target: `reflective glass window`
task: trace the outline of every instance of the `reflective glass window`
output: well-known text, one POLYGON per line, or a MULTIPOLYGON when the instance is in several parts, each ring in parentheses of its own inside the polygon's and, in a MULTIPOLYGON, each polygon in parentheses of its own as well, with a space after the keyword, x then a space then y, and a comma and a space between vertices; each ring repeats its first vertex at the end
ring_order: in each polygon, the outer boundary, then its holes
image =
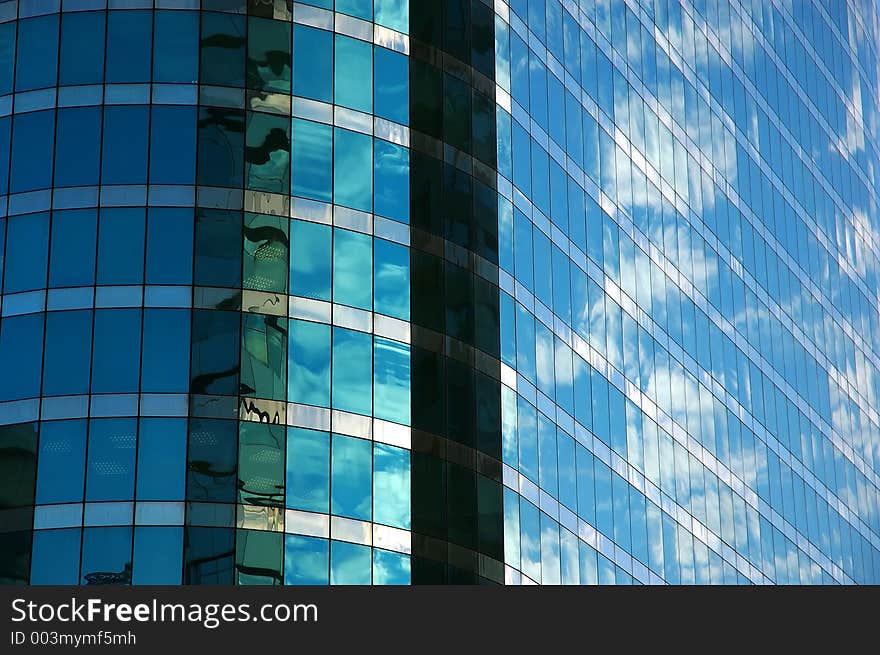
POLYGON ((372 238, 368 235, 347 230, 335 229, 333 237, 333 302, 371 310, 372 304, 372 238))
POLYGON ((294 118, 292 124, 291 159, 291 194, 330 203, 332 196, 332 127, 318 123, 294 118))
POLYGON ((331 254, 332 228, 321 224, 294 220, 291 223, 290 294, 320 300, 330 301, 332 273, 331 254))
POLYGON ((107 12, 107 58, 106 83, 133 82, 149 82, 151 76, 152 28, 152 11, 136 10, 115 10, 107 12))
POLYGON ((300 510, 325 513, 329 513, 330 467, 330 437, 328 433, 298 428, 288 428, 287 435, 286 502, 288 507, 300 510))
POLYGON ((41 424, 37 474, 36 503, 43 504, 81 502, 83 498, 85 471, 87 420, 46 421, 41 424))
POLYGON ((330 407, 330 326, 305 321, 291 320, 290 325, 291 334, 288 355, 288 400, 297 403, 330 407))
POLYGON ((18 92, 54 86, 57 80, 59 33, 59 13, 42 16, 18 21, 15 91, 18 92))
POLYGON ((86 501, 94 501, 131 500, 134 495, 134 475, 137 434, 137 423, 135 419, 108 418, 106 419, 92 419, 89 424, 88 448, 87 452, 86 501))
POLYGON ((106 13, 97 12, 70 12, 61 14, 61 52, 59 60, 59 84, 64 85, 91 84, 102 83, 104 75, 106 13))
POLYGON ((183 500, 185 496, 185 480, 187 439, 186 420, 174 418, 145 418, 140 420, 137 449, 137 486, 136 495, 139 500, 183 500))
POLYGON ((342 328, 333 328, 333 359, 332 382, 333 390, 333 408, 359 414, 370 415, 372 407, 372 337, 368 334, 342 328))
POLYGON ((366 521, 371 521, 372 514, 372 441, 334 434, 332 440, 331 477, 331 510, 333 514, 366 521))
POLYGON ((289 585, 326 585, 329 581, 329 540, 295 535, 285 535, 285 563, 284 584, 289 585))

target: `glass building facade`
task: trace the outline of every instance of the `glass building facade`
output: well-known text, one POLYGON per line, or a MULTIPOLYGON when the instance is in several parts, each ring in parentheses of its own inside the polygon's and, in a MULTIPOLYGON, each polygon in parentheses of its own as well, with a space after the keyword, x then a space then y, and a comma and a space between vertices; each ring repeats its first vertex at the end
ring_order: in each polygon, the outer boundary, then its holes
POLYGON ((5 0, 0 11, 0 582, 10 584, 773 584, 880 583, 880 158, 880 16, 870 0, 306 0, 5 0))

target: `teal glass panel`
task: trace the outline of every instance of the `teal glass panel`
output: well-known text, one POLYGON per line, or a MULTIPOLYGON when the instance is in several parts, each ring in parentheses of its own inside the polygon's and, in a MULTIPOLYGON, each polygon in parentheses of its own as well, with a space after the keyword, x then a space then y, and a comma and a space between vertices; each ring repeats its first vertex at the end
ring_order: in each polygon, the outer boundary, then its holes
POLYGON ((359 414, 370 415, 372 408, 372 337, 368 334, 341 328, 333 328, 333 339, 332 402, 333 408, 359 414))
POLYGON ((410 345, 377 337, 374 343, 374 415, 378 418, 406 425, 410 425, 410 383, 411 379, 410 364, 410 345))
POLYGON ((333 514, 370 522, 372 514, 372 441, 334 434, 332 438, 331 483, 331 510, 333 514))
POLYGON ((347 230, 335 229, 333 237, 333 302, 369 310, 372 306, 372 238, 368 235, 347 230))
POLYGON ((290 427, 287 432, 286 499, 287 508, 324 513, 329 513, 330 467, 330 435, 325 432, 290 427))
POLYGON ((326 325, 293 319, 290 323, 290 340, 288 356, 288 393, 287 398, 290 402, 330 407, 330 327, 326 325))
POLYGON ((410 451, 380 443, 375 443, 373 451, 373 521, 406 530, 410 529, 410 451))

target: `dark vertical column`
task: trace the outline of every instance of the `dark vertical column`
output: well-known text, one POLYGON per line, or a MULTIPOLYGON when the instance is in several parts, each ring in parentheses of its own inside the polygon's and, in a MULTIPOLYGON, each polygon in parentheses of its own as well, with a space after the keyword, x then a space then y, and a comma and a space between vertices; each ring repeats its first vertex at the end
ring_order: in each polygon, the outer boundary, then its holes
POLYGON ((0 426, 0 585, 27 585, 29 578, 36 477, 37 422, 0 426))
POLYGON ((445 0, 410 3, 411 214, 412 218, 411 287, 413 335, 412 362, 412 474, 413 584, 503 582, 499 328, 497 197, 495 183, 494 11, 480 0, 445 0))
POLYGON ((237 400, 240 388, 241 304, 244 157, 245 149, 245 111, 234 101, 235 93, 222 93, 225 87, 244 87, 246 16, 205 10, 201 14, 197 175, 198 192, 195 227, 189 435, 187 462, 187 500, 183 580, 185 584, 232 584, 234 580, 238 442, 237 400))

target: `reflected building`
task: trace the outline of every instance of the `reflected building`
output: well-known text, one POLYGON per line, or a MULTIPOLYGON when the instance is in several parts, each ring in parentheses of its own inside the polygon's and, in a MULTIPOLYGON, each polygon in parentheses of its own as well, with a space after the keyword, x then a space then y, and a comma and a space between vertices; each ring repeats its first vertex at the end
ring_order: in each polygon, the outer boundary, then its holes
POLYGON ((880 582, 880 227, 877 169, 880 19, 872 2, 709 0, 155 0, 5 0, 0 8, 0 582, 12 584, 843 584, 880 582))

